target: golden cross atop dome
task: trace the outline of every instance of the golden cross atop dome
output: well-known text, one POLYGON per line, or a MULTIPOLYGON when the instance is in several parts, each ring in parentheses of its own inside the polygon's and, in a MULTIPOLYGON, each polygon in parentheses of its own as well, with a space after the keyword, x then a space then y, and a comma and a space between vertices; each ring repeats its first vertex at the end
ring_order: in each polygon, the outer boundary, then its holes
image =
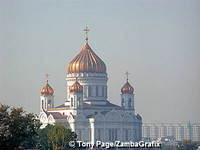
POLYGON ((88 43, 88 33, 90 30, 87 25, 85 29, 84 29, 86 37, 85 41, 86 39, 86 43, 88 43))
POLYGON ((46 73, 45 75, 47 83, 48 83, 48 79, 50 75, 51 74, 46 73))
POLYGON ((127 78, 127 82, 128 80, 128 78, 130 74, 127 70, 125 74, 127 78))

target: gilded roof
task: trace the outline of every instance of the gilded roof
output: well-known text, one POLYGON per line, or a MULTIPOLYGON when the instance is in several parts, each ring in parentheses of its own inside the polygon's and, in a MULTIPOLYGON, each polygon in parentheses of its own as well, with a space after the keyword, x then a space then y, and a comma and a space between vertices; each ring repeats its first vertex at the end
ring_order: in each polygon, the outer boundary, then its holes
POLYGON ((134 89, 130 84, 128 81, 127 79, 127 81, 121 89, 122 94, 133 94, 134 90, 134 89))
POLYGON ((47 96, 55 94, 54 93, 54 91, 52 87, 48 84, 48 79, 47 82, 45 86, 40 90, 41 94, 41 96, 47 96))
POLYGON ((80 84, 76 79, 76 82, 71 86, 69 88, 70 93, 79 93, 83 92, 83 86, 81 85, 80 84))
POLYGON ((74 59, 69 63, 67 70, 68 73, 106 73, 106 66, 104 62, 99 58, 91 48, 88 43, 85 43, 85 44, 82 48, 78 55, 76 55, 74 59))

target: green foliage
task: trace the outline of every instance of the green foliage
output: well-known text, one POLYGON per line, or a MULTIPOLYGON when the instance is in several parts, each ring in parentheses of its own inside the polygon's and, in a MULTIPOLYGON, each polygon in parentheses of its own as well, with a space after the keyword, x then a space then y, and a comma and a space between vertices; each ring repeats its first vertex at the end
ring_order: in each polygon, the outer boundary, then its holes
POLYGON ((60 124, 57 124, 53 125, 49 125, 43 129, 40 130, 38 135, 39 135, 39 142, 38 148, 45 150, 47 149, 60 150, 65 150, 63 149, 69 150, 70 148, 68 145, 69 141, 77 139, 76 138, 76 134, 69 129, 67 129, 64 125, 60 124))
POLYGON ((35 143, 34 142, 33 137, 38 134, 37 133, 38 130, 40 126, 40 124, 38 120, 37 121, 34 115, 30 113, 26 113, 22 108, 10 108, 9 106, 0 104, 0 149, 5 150, 10 150, 16 148, 21 145, 26 147, 27 146, 34 146, 35 143))
POLYGON ((65 150, 63 149, 69 150, 68 143, 72 140, 76 140, 76 134, 69 129, 67 129, 63 124, 47 125, 44 129, 40 129, 41 124, 40 123, 33 114, 29 113, 27 113, 21 108, 10 108, 9 106, 0 104, 0 150, 11 150, 19 148, 20 146, 25 148, 27 149, 31 149, 52 150, 65 150))
POLYGON ((51 143, 49 143, 48 138, 48 133, 50 129, 50 127, 51 129, 53 125, 47 125, 45 128, 41 129, 38 130, 38 136, 36 137, 35 138, 37 142, 37 144, 36 148, 38 149, 45 150, 52 149, 51 143))

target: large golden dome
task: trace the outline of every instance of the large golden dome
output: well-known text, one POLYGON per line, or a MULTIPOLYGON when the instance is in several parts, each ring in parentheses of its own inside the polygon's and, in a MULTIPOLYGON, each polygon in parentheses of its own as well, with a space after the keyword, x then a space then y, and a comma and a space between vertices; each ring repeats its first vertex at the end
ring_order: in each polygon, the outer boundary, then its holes
POLYGON ((83 47, 81 51, 79 53, 69 64, 67 70, 68 73, 106 73, 106 66, 104 62, 97 56, 91 48, 87 42, 83 47))
POLYGON ((52 96, 54 93, 54 91, 52 87, 48 84, 48 79, 46 85, 42 88, 40 92, 41 92, 41 96, 52 96))

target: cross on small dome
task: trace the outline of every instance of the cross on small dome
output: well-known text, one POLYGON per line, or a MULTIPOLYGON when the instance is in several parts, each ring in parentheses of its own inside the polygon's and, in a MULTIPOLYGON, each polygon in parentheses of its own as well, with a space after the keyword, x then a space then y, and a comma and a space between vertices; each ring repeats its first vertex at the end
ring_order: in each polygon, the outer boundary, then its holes
POLYGON ((128 81, 128 77, 130 73, 128 71, 125 73, 127 77, 127 81, 126 82, 121 89, 122 94, 133 94, 134 90, 134 88, 132 87, 128 81))

